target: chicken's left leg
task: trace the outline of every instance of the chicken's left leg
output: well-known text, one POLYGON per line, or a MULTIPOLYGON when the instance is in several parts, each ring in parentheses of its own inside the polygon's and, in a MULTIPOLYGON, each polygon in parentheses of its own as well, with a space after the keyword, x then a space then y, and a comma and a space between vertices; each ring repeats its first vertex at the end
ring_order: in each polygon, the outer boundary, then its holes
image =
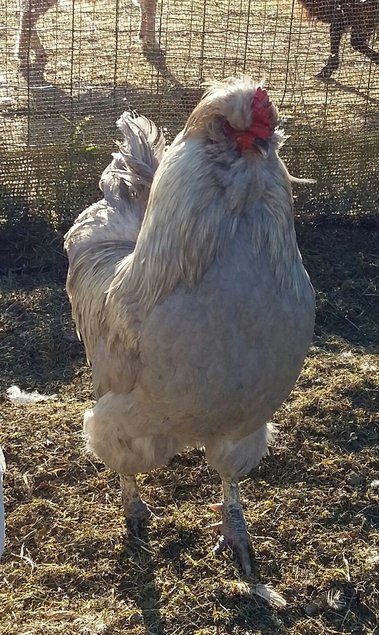
POLYGON ((143 501, 140 495, 139 490, 135 476, 131 475, 120 475, 120 481, 122 498, 122 502, 126 518, 127 526, 130 532, 134 535, 138 537, 141 535, 144 523, 152 516, 156 515, 152 509, 143 501))
POLYGON ((229 545, 236 554, 243 570, 247 575, 251 574, 252 567, 251 558, 251 547, 243 512, 240 501, 239 485, 237 481, 229 478, 222 478, 223 490, 223 500, 221 504, 212 506, 215 512, 219 509, 222 511, 222 522, 218 524, 221 535, 214 550, 216 554, 221 553, 229 545))

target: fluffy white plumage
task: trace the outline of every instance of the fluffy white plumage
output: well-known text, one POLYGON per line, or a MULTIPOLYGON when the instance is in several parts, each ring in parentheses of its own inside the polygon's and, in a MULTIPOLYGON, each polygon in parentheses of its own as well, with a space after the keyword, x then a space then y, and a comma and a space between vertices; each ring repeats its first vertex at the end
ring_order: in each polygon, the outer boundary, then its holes
POLYGON ((227 543, 236 548, 245 571, 251 571, 246 529, 239 500, 238 478, 253 469, 267 452, 271 416, 289 394, 299 374, 312 337, 314 318, 314 295, 296 243, 290 177, 277 152, 284 138, 277 128, 277 112, 265 93, 246 78, 213 84, 188 119, 187 125, 164 154, 164 139, 147 119, 124 114, 118 122, 125 141, 101 179, 104 199, 81 214, 65 239, 69 262, 67 287, 75 320, 92 366, 97 405, 85 413, 84 430, 89 448, 122 477, 124 507, 129 519, 139 520, 148 513, 131 476, 161 466, 186 446, 204 446, 208 461, 222 476, 224 493, 222 535, 217 552, 227 543), (263 136, 247 148, 237 140, 245 134, 248 140, 266 124, 263 136))
POLYGON ((28 392, 20 389, 17 385, 12 385, 6 390, 7 396, 10 400, 17 404, 24 405, 30 405, 42 401, 49 401, 57 399, 57 395, 50 395, 50 396, 42 394, 37 391, 28 392))
POLYGON ((5 532, 5 516, 3 494, 3 477, 6 470, 6 465, 4 455, 0 445, 0 558, 3 553, 4 548, 5 532))

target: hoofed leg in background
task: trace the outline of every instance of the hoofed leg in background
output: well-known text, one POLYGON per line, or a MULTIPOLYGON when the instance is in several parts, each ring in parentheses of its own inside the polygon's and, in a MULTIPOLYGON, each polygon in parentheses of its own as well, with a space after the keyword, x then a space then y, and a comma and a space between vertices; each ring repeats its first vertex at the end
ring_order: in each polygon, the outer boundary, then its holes
MULTIPOLYGON (((29 67, 36 66, 40 72, 43 72, 47 62, 47 55, 37 31, 37 21, 50 6, 43 7, 42 4, 28 2, 21 5, 21 12, 19 30, 17 37, 15 51, 15 56, 18 60, 20 64, 20 70, 25 77, 29 67), (31 57, 34 53, 34 59, 31 57)), ((51 6, 55 5, 55 0, 51 0, 51 6)))
POLYGON ((365 32, 357 27, 353 27, 351 33, 351 44, 353 49, 363 54, 364 55, 376 64, 379 64, 379 52, 377 52, 368 46, 368 42, 371 32, 365 32))
POLYGON ((223 503, 210 506, 215 511, 221 510, 222 514, 222 522, 217 525, 220 531, 221 535, 214 550, 216 554, 221 553, 227 546, 231 547, 236 554, 243 570, 247 575, 251 575, 252 565, 252 553, 250 541, 240 500, 239 483, 231 478, 222 478, 223 492, 223 503))
POLYGON ((157 0, 139 0, 141 16, 140 32, 139 34, 140 38, 146 46, 154 48, 158 48, 158 44, 156 39, 155 26, 156 12, 156 8, 157 0))
POLYGON ((32 46, 35 52, 35 64, 39 69, 43 71, 47 63, 48 59, 47 54, 36 30, 32 31, 32 46))
POLYGON ((342 36, 346 29, 345 19, 341 16, 337 16, 331 23, 330 28, 330 55, 326 64, 316 76, 320 78, 330 78, 333 72, 339 68, 339 49, 342 36))

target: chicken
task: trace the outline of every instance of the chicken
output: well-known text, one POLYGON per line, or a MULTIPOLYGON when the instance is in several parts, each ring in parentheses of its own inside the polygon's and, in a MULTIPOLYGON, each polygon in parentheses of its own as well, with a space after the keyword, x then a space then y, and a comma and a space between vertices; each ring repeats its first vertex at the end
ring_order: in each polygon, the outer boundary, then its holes
POLYGON ((4 548, 5 532, 5 517, 3 497, 3 476, 6 470, 6 466, 3 451, 0 445, 0 557, 2 556, 4 548))
POLYGON ((244 572, 251 573, 250 542, 240 500, 238 479, 256 467, 267 452, 273 414, 288 396, 300 372, 312 337, 314 322, 314 292, 302 262, 295 236, 290 177, 277 152, 284 135, 278 128, 278 115, 265 90, 244 77, 211 84, 171 146, 164 153, 164 140, 149 120, 124 113, 118 123, 125 141, 100 180, 104 198, 82 213, 64 238, 69 261, 67 287, 78 332, 82 336, 92 371, 97 403, 84 414, 84 433, 89 450, 120 475, 123 505, 130 530, 137 532, 151 511, 140 495, 135 476, 163 465, 184 447, 204 447, 208 462, 222 478, 223 502, 212 507, 221 512, 220 537, 215 549, 217 554, 227 546, 234 548, 244 572))

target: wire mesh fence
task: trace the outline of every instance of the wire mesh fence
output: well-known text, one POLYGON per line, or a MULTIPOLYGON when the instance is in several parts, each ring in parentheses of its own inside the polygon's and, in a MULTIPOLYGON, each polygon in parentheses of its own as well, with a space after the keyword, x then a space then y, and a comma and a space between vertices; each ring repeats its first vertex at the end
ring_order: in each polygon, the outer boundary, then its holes
POLYGON ((291 135, 282 152, 293 174, 317 179, 316 184, 296 192, 296 212, 304 216, 374 218, 378 208, 379 106, 379 58, 375 30, 379 22, 379 0, 235 0, 159 0, 141 0, 141 6, 128 0, 20 0, 0 0, 0 230, 4 238, 0 252, 0 268, 8 267, 10 260, 22 263, 33 252, 51 257, 51 244, 60 253, 60 236, 76 214, 99 196, 97 182, 118 137, 114 123, 123 110, 132 108, 154 119, 173 138, 200 97, 204 81, 245 73, 256 79, 264 78, 271 96, 280 109, 286 131, 291 135), (342 33, 337 57, 334 50, 342 33), (330 58, 330 46, 335 47, 330 58))

